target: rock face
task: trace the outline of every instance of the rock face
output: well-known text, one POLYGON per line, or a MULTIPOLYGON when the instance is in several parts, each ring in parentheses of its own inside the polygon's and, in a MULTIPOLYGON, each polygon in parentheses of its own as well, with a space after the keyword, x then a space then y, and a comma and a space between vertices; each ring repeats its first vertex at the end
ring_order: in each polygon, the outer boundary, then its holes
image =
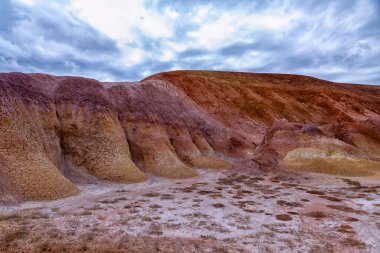
POLYGON ((1 98, 0 104, 0 187, 2 198, 10 199, 14 198, 19 199, 51 199, 63 197, 71 195, 76 192, 76 187, 67 179, 61 174, 59 169, 62 163, 60 140, 58 134, 60 128, 60 124, 56 114, 56 108, 53 99, 44 94, 33 77, 22 74, 5 74, 0 77, 1 98))
MULTIPOLYGON (((380 164, 376 156, 372 156, 372 152, 368 152, 367 148, 361 149, 361 145, 353 145, 336 138, 324 134, 318 127, 314 125, 284 122, 280 122, 271 127, 268 131, 259 147, 255 150, 254 159, 263 166, 270 167, 281 166, 292 170, 323 173, 336 175, 355 176, 372 176, 380 171, 380 164)), ((350 137, 354 138, 354 135, 349 135, 350 137)), ((369 138, 364 135, 363 138, 369 138)))
POLYGON ((200 106, 205 109, 216 119, 245 136, 246 140, 258 146, 254 149, 253 160, 264 169, 286 168, 304 171, 353 176, 368 176, 376 174, 380 171, 379 147, 380 143, 380 86, 373 86, 335 83, 305 76, 278 74, 233 73, 225 72, 194 71, 175 71, 177 72, 159 73, 145 80, 164 80, 171 83, 182 90, 200 106))
POLYGON ((356 176, 371 176, 380 172, 380 86, 371 86, 334 83, 310 77, 293 75, 238 73, 202 71, 176 71, 157 74, 137 83, 102 83, 92 79, 77 77, 58 77, 42 74, 0 73, 0 199, 4 201, 54 199, 69 196, 78 192, 74 175, 116 182, 131 183, 144 181, 150 174, 170 178, 184 178, 197 176, 196 168, 232 169, 237 161, 253 159, 263 170, 286 169, 356 176))
POLYGON ((68 159, 76 166, 85 170, 98 178, 118 182, 140 182, 145 180, 145 176, 137 167, 131 159, 128 142, 124 131, 118 119, 118 115, 106 91, 99 82, 92 80, 81 78, 60 79, 59 85, 55 92, 55 100, 57 107, 57 115, 61 122, 61 141, 64 152, 68 159))

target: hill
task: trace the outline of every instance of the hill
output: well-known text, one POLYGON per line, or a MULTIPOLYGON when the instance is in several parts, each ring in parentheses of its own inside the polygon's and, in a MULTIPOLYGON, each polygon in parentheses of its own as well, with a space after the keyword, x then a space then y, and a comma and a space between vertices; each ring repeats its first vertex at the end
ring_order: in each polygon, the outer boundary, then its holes
POLYGON ((76 194, 78 184, 100 180, 131 183, 144 181, 150 174, 171 178, 184 178, 196 176, 198 168, 235 169, 243 161, 249 161, 250 169, 273 170, 283 169, 358 176, 376 176, 380 169, 380 86, 375 86, 335 83, 305 76, 278 74, 266 74, 199 71, 176 71, 153 75, 139 82, 103 83, 93 79, 78 77, 60 77, 42 74, 0 73, 0 190, 3 201, 41 199, 55 199, 76 194))

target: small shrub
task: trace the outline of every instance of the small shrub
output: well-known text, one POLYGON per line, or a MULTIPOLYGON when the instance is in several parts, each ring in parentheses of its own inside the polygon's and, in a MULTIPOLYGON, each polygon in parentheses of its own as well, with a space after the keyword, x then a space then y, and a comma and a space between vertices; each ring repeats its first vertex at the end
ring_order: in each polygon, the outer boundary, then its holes
POLYGON ((173 200, 174 198, 174 196, 170 194, 164 194, 161 196, 161 200, 173 200))
POLYGON ((326 193, 316 190, 307 190, 306 192, 310 194, 319 195, 323 195, 326 193))
POLYGON ((328 217, 327 214, 323 213, 325 212, 319 211, 312 211, 314 212, 307 213, 306 216, 318 219, 324 218, 328 217))
POLYGON ((282 200, 278 200, 277 202, 277 206, 278 205, 286 207, 302 207, 303 205, 297 202, 290 202, 282 200))
POLYGON ((162 227, 159 223, 151 223, 148 229, 148 233, 154 235, 161 235, 163 234, 162 227))
POLYGON ((326 199, 330 201, 336 202, 340 202, 343 200, 341 199, 336 197, 330 196, 322 196, 324 195, 318 197, 320 197, 326 199))
POLYGON ((149 208, 154 209, 158 209, 162 207, 163 206, 161 206, 157 204, 152 204, 154 205, 150 205, 149 208))
POLYGON ((275 216, 277 220, 285 221, 289 221, 293 219, 290 215, 286 214, 279 214, 275 216))
POLYGON ((350 237, 351 238, 346 238, 343 240, 342 241, 343 244, 347 246, 361 248, 361 249, 365 249, 366 248, 366 244, 363 242, 354 238, 350 237))
POLYGON ((358 181, 353 180, 349 179, 342 179, 342 181, 351 186, 355 186, 355 187, 359 188, 361 187, 361 183, 358 181))
POLYGON ((341 224, 343 225, 340 225, 337 229, 338 232, 345 233, 356 233, 351 229, 353 229, 352 226, 345 224, 341 224))
POLYGON ((353 222, 360 221, 356 218, 352 217, 350 217, 346 218, 346 221, 349 222, 353 222))
POLYGON ((147 193, 141 196, 148 197, 158 197, 159 195, 159 194, 154 192, 151 192, 147 193))
POLYGON ((220 203, 216 203, 212 205, 214 208, 223 208, 226 206, 224 204, 220 203))

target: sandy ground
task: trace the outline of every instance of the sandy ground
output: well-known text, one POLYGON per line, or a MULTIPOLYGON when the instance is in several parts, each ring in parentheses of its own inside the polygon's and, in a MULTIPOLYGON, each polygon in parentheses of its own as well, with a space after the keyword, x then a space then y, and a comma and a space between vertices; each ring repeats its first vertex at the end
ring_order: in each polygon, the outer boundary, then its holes
POLYGON ((182 180, 170 180, 154 177, 143 183, 127 185, 100 183, 80 186, 81 195, 50 202, 28 202, 15 206, 0 206, 0 252, 7 252, 190 252, 380 252, 380 186, 376 181, 372 181, 314 174, 272 173, 262 174, 252 171, 231 171, 199 170, 200 176, 195 178, 182 180))

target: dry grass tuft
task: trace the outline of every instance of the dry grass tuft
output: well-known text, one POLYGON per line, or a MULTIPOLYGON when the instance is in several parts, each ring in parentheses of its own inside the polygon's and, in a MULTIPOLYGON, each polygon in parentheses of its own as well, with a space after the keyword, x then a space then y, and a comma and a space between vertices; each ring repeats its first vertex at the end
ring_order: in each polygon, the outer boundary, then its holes
POLYGON ((8 245, 17 240, 23 239, 24 238, 28 235, 27 228, 18 228, 10 231, 5 232, 2 238, 2 241, 6 244, 8 245))
POLYGON ((216 203, 211 205, 215 208, 223 208, 226 206, 224 204, 220 203, 216 203))
POLYGON ((342 179, 342 181, 351 186, 353 186, 359 188, 361 187, 361 183, 358 181, 353 180, 349 179, 342 179))
POLYGON ((342 243, 347 246, 359 248, 364 249, 366 248, 366 244, 363 242, 352 237, 348 237, 350 238, 346 238, 342 240, 342 243))
POLYGON ((306 192, 310 194, 319 195, 324 195, 325 193, 318 190, 307 190, 306 192))
POLYGON ((148 197, 158 197, 159 195, 159 194, 154 192, 151 192, 147 193, 141 196, 148 197))
POLYGON ((347 224, 343 224, 341 225, 337 228, 338 233, 339 232, 344 233, 356 233, 353 231, 353 227, 347 224))
POLYGON ((305 214, 306 216, 318 219, 320 219, 328 217, 329 216, 325 213, 321 211, 312 211, 314 212, 310 212, 305 214))
POLYGON ((163 194, 160 199, 163 200, 173 200, 175 198, 174 195, 170 194, 163 194))
POLYGON ((301 207, 304 206, 300 203, 296 202, 290 202, 282 200, 278 200, 277 202, 277 206, 278 205, 286 207, 301 207))
POLYGON ((348 222, 356 222, 360 220, 354 217, 347 217, 346 220, 348 222))
POLYGON ((334 209, 344 212, 360 214, 367 214, 367 212, 363 210, 357 210, 350 207, 349 207, 342 205, 328 205, 326 206, 332 209, 334 209))
POLYGON ((293 219, 290 215, 286 214, 279 214, 275 216, 277 220, 285 221, 289 221, 293 219))
POLYGON ((153 223, 150 224, 148 228, 148 234, 155 235, 162 235, 163 233, 161 224, 153 222, 153 223))
POLYGON ((157 204, 152 204, 154 205, 150 205, 149 208, 154 209, 158 209, 162 207, 163 206, 161 206, 157 204))
POLYGON ((342 199, 332 196, 323 196, 323 195, 318 197, 323 198, 333 202, 341 202, 342 200, 342 199))

